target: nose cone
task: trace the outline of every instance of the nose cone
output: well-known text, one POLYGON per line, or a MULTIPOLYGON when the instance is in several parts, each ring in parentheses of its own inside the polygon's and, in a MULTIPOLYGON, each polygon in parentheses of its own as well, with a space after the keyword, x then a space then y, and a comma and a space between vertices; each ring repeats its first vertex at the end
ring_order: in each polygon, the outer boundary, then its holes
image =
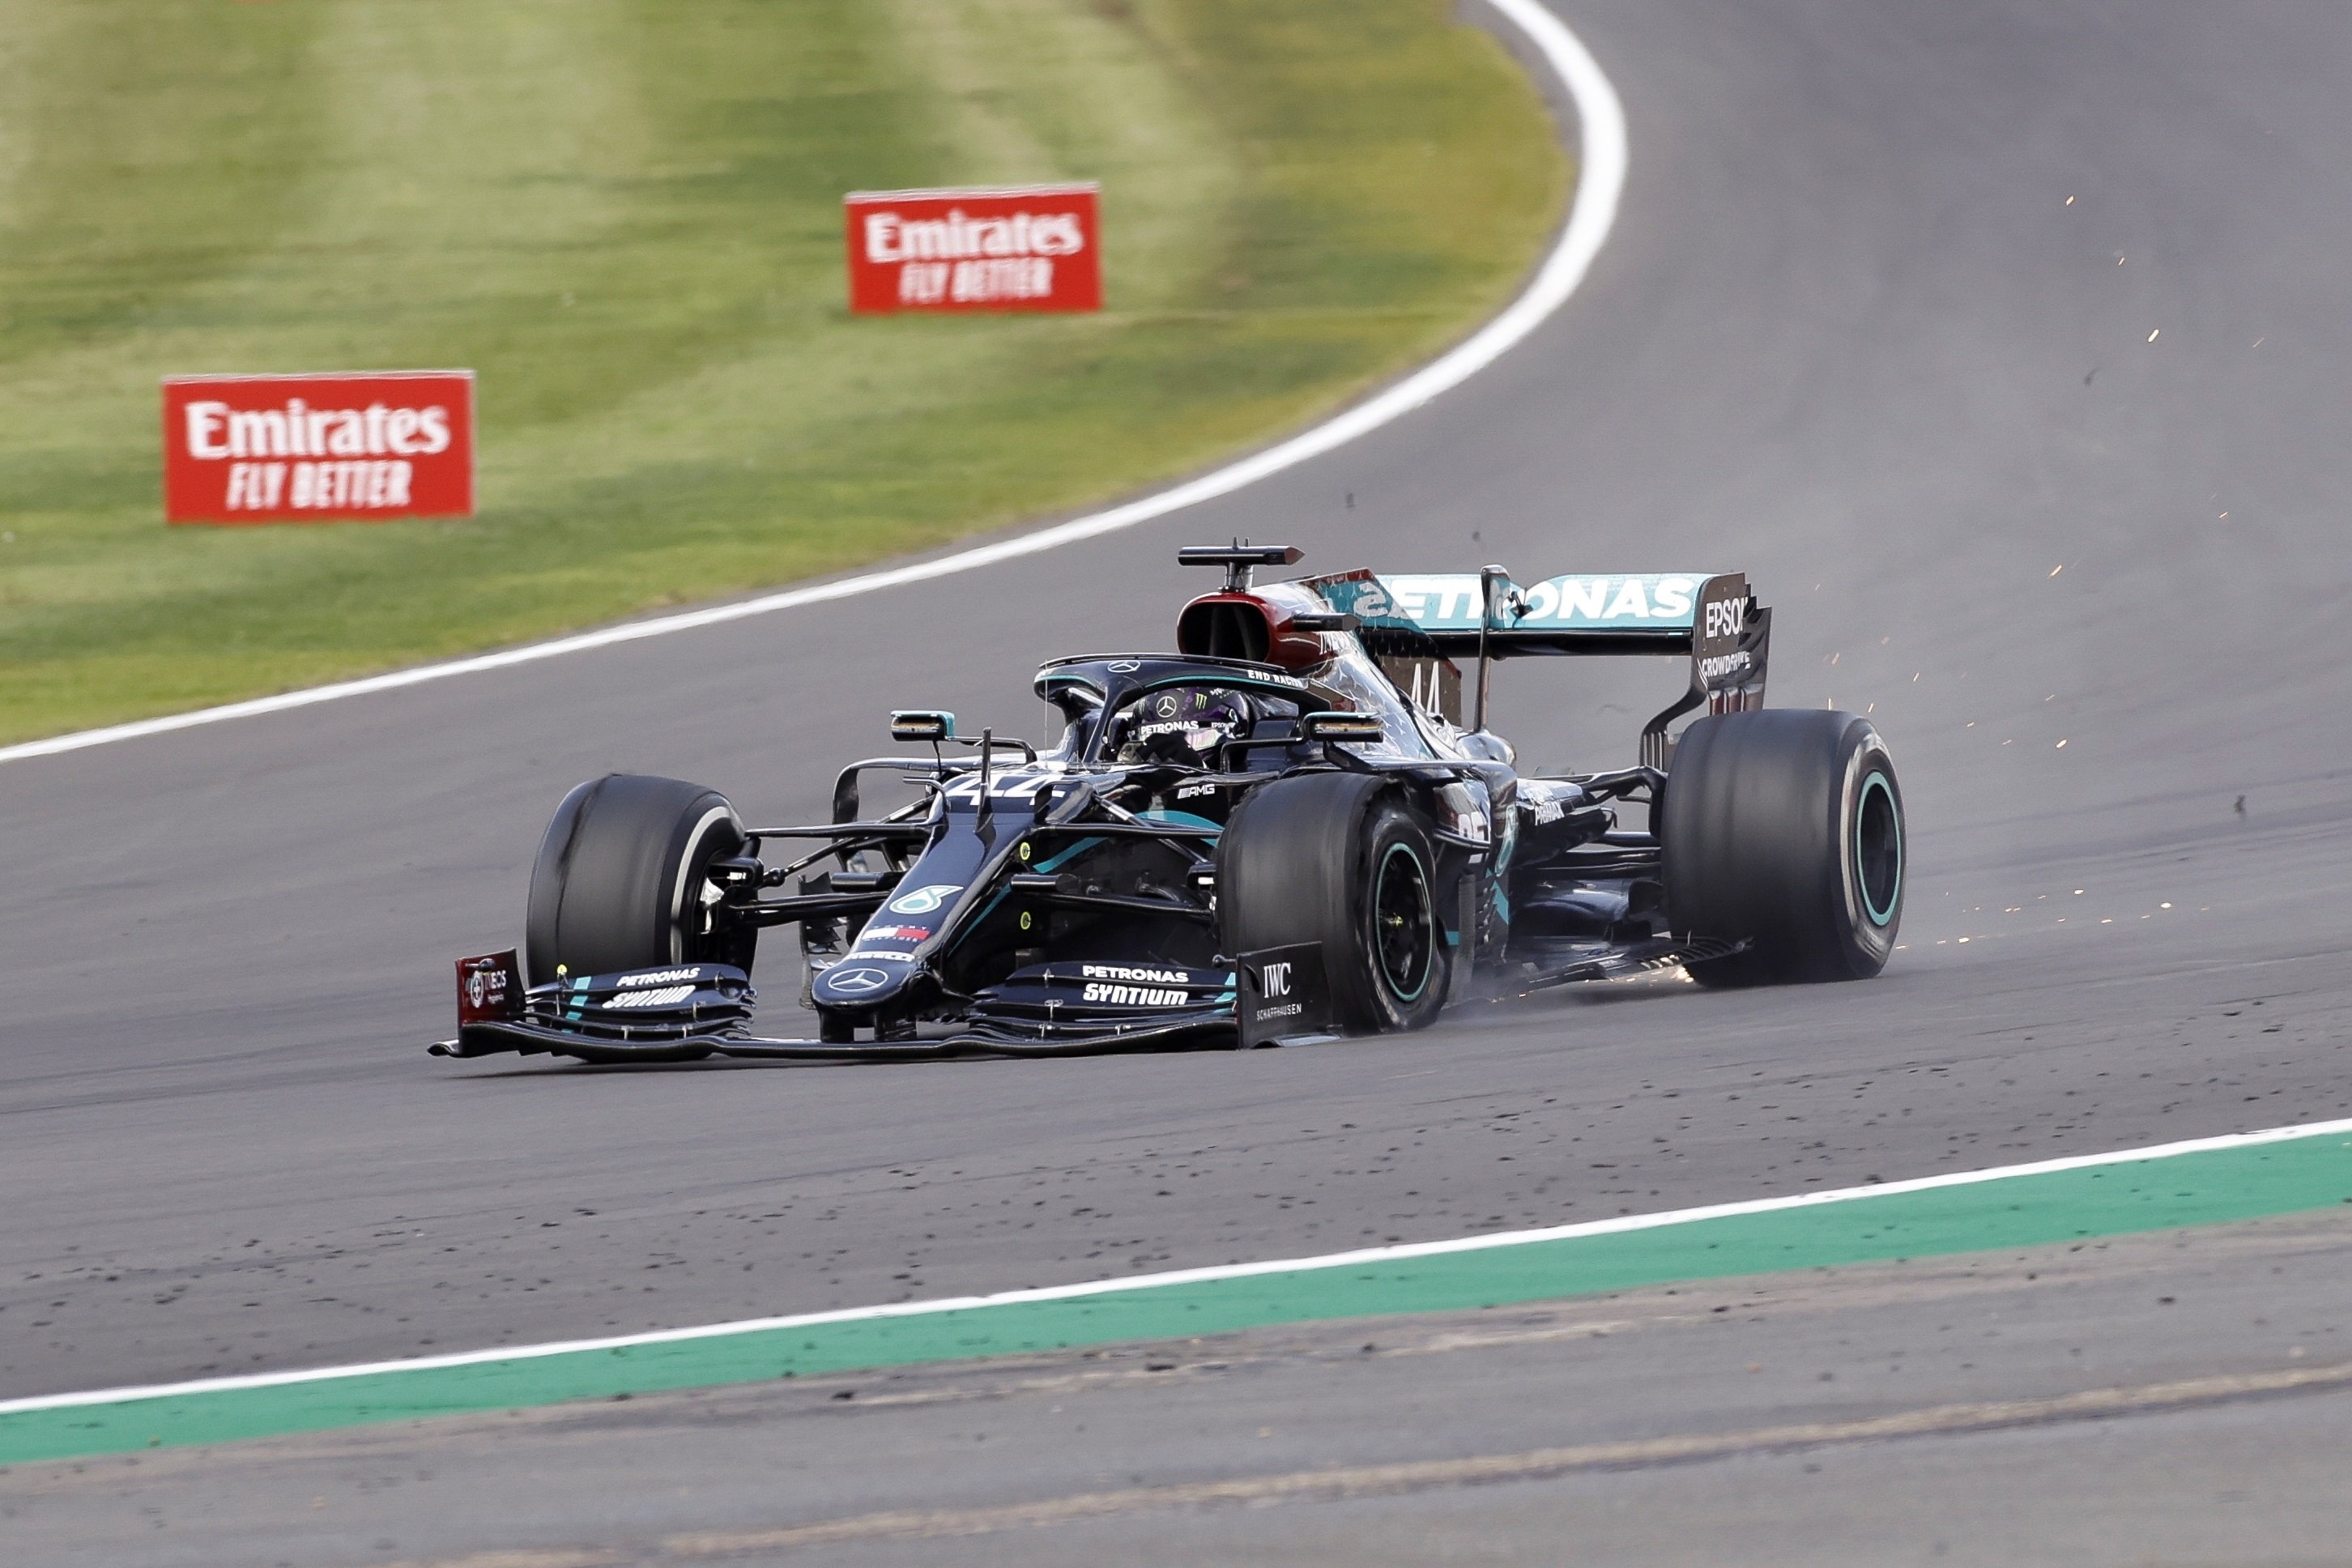
POLYGON ((814 977, 811 995, 821 1008, 865 1012, 892 1000, 903 991, 918 972, 917 966, 903 959, 861 956, 843 961, 814 977))

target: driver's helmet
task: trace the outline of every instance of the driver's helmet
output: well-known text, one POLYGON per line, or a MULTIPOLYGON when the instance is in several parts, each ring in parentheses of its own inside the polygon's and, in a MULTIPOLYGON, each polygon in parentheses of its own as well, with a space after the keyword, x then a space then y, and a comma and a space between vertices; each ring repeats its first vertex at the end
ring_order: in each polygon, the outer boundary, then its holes
POLYGON ((1123 763, 1164 763, 1206 765, 1219 742, 1246 735, 1257 714, 1250 697, 1229 688, 1177 686, 1160 689, 1143 697, 1129 710, 1117 755, 1123 763))

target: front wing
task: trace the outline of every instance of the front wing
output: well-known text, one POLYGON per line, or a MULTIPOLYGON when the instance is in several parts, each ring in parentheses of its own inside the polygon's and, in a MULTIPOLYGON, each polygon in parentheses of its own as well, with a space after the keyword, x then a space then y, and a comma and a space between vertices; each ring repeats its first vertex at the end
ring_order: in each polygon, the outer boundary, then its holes
MULTIPOLYGON (((571 978, 524 989, 513 950, 458 962, 458 1035, 428 1047, 436 1057, 467 1058, 504 1053, 565 1056, 592 1063, 693 1061, 711 1057, 822 1061, 916 1061, 982 1057, 1063 1057, 1257 1047, 1333 1037, 1333 1008, 1318 943, 1244 954, 1231 971, 1076 963, 1034 966, 979 994, 945 1034, 893 1040, 836 1042, 757 1036, 748 1027, 756 994, 743 970, 715 963, 571 978)), ((1519 978, 1528 990, 1651 973, 1736 952, 1747 944, 1658 939, 1551 964, 1519 978)))

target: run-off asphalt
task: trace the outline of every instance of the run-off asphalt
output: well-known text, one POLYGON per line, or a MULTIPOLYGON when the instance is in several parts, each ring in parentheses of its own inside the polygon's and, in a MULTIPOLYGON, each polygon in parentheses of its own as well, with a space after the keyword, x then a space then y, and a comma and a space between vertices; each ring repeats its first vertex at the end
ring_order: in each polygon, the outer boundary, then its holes
MULTIPOLYGON (((2352 27, 2334 6, 1598 5, 1569 15, 1626 101, 1633 169, 1618 229, 1579 299, 1517 354, 1388 432, 1239 497, 1038 563, 434 688, 12 767, 0 788, 8 1226, 0 1239, 0 1394, 571 1337, 1575 1220, 2347 1115, 2344 670, 2329 615, 2346 589, 2347 116, 2341 99, 2352 27), (446 1026, 448 958, 511 941, 536 833, 565 786, 606 767, 669 772, 726 788, 754 816, 816 810, 838 759, 883 750, 882 711, 920 702, 1001 726, 1034 723, 1027 670, 1046 655, 1168 637, 1178 543, 1239 531, 1303 543, 1314 566, 1746 569, 1776 609, 1775 700, 1875 710, 1903 770, 1916 854, 1904 954, 1873 984, 1733 996, 1644 986, 1475 1012, 1416 1038, 1243 1056, 918 1068, 603 1073, 428 1063, 417 1048, 446 1026)), ((1502 719, 1531 763, 1619 763, 1672 669, 1507 668, 1502 719)), ((2111 1356, 2175 1331, 2136 1299, 2101 1325, 2111 1356)))

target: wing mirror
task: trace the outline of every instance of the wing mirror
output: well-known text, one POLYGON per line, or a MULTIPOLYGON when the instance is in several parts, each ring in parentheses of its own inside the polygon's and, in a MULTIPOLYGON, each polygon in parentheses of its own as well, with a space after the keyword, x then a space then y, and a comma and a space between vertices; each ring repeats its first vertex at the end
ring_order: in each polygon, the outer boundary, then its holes
POLYGON ((890 714, 891 737, 896 741, 936 743, 955 738, 955 716, 950 712, 940 710, 896 710, 890 714))
POLYGON ((1384 725, 1375 714, 1322 710, 1304 715, 1298 722, 1301 736, 1309 742, 1378 742, 1385 738, 1384 725))

